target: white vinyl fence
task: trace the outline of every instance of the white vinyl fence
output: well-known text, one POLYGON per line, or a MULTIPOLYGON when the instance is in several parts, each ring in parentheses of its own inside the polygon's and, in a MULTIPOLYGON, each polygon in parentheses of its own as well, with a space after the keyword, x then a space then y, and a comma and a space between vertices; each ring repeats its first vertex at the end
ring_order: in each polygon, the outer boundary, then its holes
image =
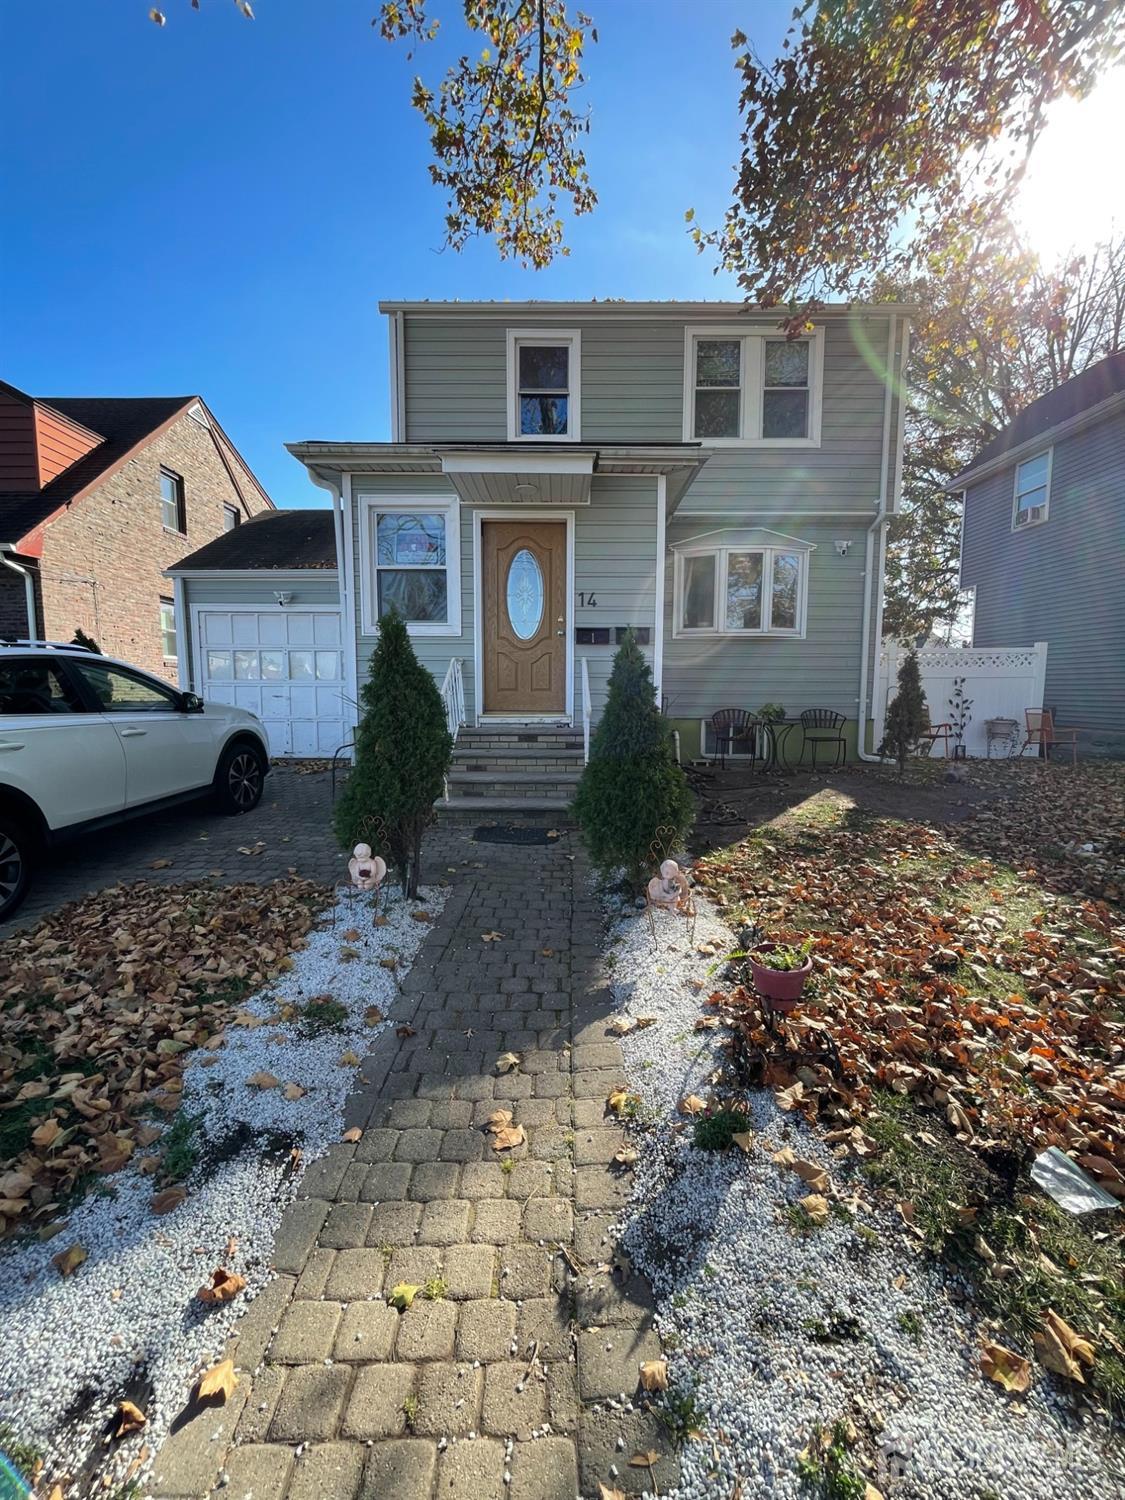
MULTIPOLYGON (((987 756, 986 720, 1006 718, 1018 721, 1021 744, 1024 737, 1025 709, 1042 707, 1048 643, 1039 641, 1030 647, 984 649, 953 647, 928 647, 917 651, 921 678, 932 724, 952 722, 955 713, 951 705, 956 678, 964 678, 963 692, 972 705, 963 743, 968 757, 987 756)), ((882 652, 876 678, 874 701, 876 744, 881 741, 886 707, 896 693, 899 664, 909 649, 891 641, 882 652)), ((940 740, 932 752, 935 757, 943 753, 940 740)), ((993 755, 1007 753, 997 746, 993 755)), ((1033 747, 1024 753, 1032 755, 1038 752, 1033 747)))

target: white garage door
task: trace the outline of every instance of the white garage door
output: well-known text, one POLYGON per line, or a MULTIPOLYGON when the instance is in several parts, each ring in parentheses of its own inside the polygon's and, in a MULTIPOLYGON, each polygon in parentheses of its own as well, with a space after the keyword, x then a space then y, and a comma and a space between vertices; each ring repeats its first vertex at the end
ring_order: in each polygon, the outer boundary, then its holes
POLYGON ((279 756, 315 757, 332 755, 350 735, 345 731, 346 713, 340 614, 336 611, 294 611, 277 607, 270 611, 200 609, 198 616, 201 692, 203 697, 245 708, 259 715, 268 730, 272 754, 279 756))

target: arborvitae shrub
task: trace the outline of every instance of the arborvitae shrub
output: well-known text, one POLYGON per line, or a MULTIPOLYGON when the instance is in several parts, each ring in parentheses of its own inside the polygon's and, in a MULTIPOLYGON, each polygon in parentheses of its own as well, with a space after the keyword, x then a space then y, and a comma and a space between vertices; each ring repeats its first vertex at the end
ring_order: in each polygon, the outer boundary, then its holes
POLYGON ((878 750, 879 755, 896 758, 900 774, 904 772, 907 758, 920 737, 929 726, 929 715, 921 681, 917 653, 911 650, 902 661, 898 673, 898 690, 886 713, 883 741, 878 750))
POLYGON ((416 658, 404 620, 394 609, 379 621, 379 638, 371 658, 368 679, 361 691, 362 714, 356 733, 356 760, 334 812, 335 834, 346 849, 361 841, 377 845, 376 819, 385 826, 387 853, 399 872, 404 896, 417 898, 420 873, 421 844, 426 826, 433 820, 433 804, 442 794, 454 747, 441 697, 433 676, 416 658))
POLYGON ((676 838, 683 837, 692 824, 693 804, 684 774, 674 757, 671 733, 657 706, 651 672, 631 632, 616 654, 609 683, 607 702, 591 744, 591 757, 583 773, 573 808, 585 845, 596 868, 605 876, 623 867, 630 885, 638 889, 663 856, 652 849, 659 830, 672 829, 676 838))

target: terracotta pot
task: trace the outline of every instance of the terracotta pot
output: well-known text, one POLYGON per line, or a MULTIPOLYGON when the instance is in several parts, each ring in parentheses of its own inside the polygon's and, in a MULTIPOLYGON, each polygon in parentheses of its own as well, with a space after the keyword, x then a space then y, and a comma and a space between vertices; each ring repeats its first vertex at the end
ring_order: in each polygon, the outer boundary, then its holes
MULTIPOLYGON (((811 956, 798 968, 790 970, 779 970, 764 966, 751 957, 749 961, 754 984, 759 993, 770 1002, 771 1007, 780 1011, 790 1011, 799 1003, 804 984, 812 968, 811 956)), ((756 951, 766 954, 776 946, 770 942, 760 942, 756 951)))

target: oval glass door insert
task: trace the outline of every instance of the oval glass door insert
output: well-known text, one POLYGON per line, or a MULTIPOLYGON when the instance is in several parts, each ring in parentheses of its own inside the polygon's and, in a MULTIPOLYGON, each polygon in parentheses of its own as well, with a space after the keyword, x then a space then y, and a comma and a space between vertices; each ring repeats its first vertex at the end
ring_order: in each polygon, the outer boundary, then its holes
POLYGON ((506 594, 508 615, 514 633, 520 640, 528 640, 535 636, 542 622, 544 606, 544 588, 543 577, 538 561, 529 549, 522 548, 513 558, 509 568, 506 594))

